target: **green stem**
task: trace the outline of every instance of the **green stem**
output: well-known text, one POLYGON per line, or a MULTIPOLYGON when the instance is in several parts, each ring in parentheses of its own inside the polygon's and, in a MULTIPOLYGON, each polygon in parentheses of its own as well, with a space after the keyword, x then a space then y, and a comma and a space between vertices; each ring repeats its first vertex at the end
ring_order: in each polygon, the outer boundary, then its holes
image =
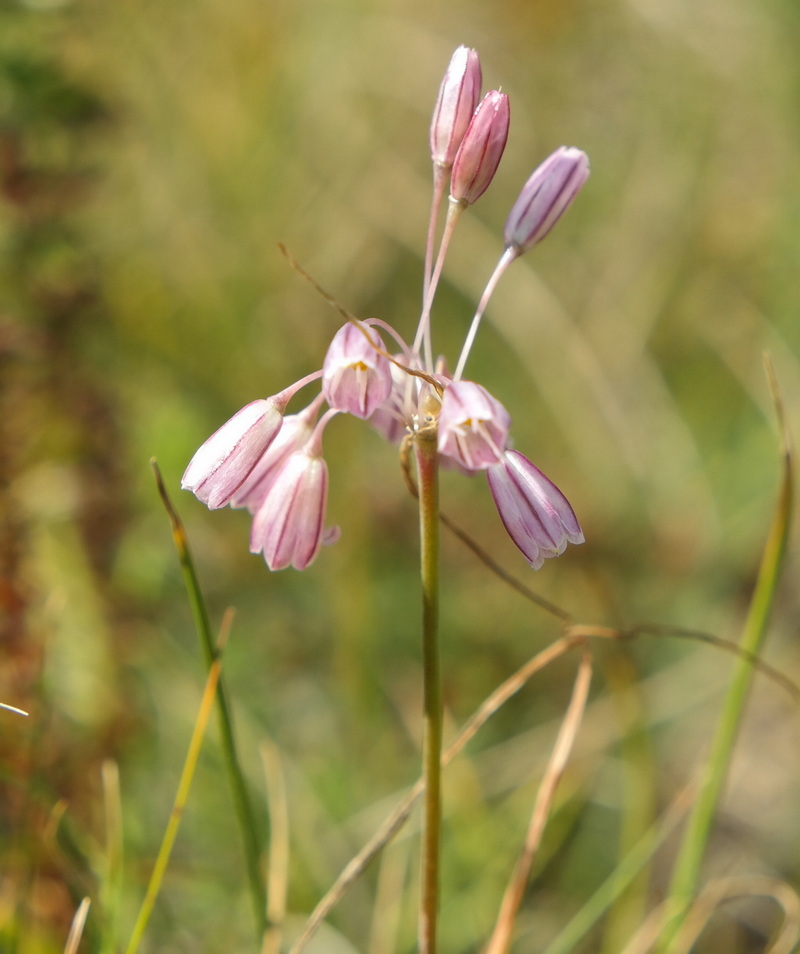
POLYGON ((779 500, 762 556, 756 585, 747 615, 741 642, 743 656, 738 663, 727 695, 695 806, 689 820, 675 867, 670 888, 668 919, 661 938, 660 954, 670 951, 696 891, 705 850, 723 788, 750 686, 755 670, 751 661, 758 653, 765 635, 784 557, 791 515, 793 491, 792 467, 789 454, 785 451, 783 478, 779 500))
POLYGON ((439 540, 438 457, 435 428, 418 432, 415 442, 418 480, 421 552, 421 576, 423 600, 423 664, 424 686, 423 749, 423 773, 425 788, 423 815, 419 933, 419 954, 436 954, 439 895, 439 872, 441 829, 441 777, 442 709, 438 634, 439 540))
MULTIPOLYGON (((217 687, 216 698, 220 743, 231 792, 236 817, 242 834, 245 861, 258 937, 262 938, 267 928, 266 890, 261 865, 261 842, 237 752, 231 714, 221 676, 217 687)), ((200 638, 206 665, 209 670, 216 663, 218 654, 214 642, 207 612, 189 548, 184 528, 170 500, 156 463, 152 461, 159 492, 171 522, 173 537, 190 603, 195 626, 200 638)))

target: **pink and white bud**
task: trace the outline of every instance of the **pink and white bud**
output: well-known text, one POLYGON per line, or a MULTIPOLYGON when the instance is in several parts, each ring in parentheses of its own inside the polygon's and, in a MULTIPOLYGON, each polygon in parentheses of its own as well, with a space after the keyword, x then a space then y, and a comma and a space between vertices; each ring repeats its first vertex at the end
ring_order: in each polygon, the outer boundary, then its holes
POLYGON ((313 562, 323 541, 328 488, 328 472, 326 463, 320 455, 303 448, 290 455, 276 474, 254 518, 251 530, 250 549, 251 553, 262 553, 270 570, 280 570, 290 565, 301 571, 313 562))
POLYGON ((385 401, 392 389, 391 365, 383 350, 383 345, 377 332, 362 322, 351 321, 338 330, 330 345, 323 364, 322 390, 325 397, 331 407, 354 415, 363 419, 370 417, 374 410, 385 401))
POLYGON ((569 206, 588 178, 590 169, 587 155, 578 148, 561 146, 535 170, 522 189, 508 217, 504 232, 506 247, 515 249, 521 254, 546 236, 569 206))
POLYGON ((318 400, 298 414, 286 416, 280 431, 267 450, 256 464, 248 477, 231 500, 231 506, 235 508, 246 507, 251 514, 255 514, 259 509, 266 495, 284 464, 292 453, 303 449, 311 436, 317 416, 318 400))
POLYGON ((568 543, 579 544, 584 542, 584 536, 573 511, 565 496, 541 471, 519 452, 508 449, 503 455, 501 462, 487 470, 488 482, 501 519, 509 535, 534 569, 539 569, 546 558, 554 557, 563 553, 568 543))
POLYGON ((477 52, 463 45, 457 48, 452 57, 442 81, 433 115, 430 133, 431 156, 434 163, 446 169, 450 169, 479 100, 482 80, 481 68, 477 52))
POLYGON ((192 492, 211 509, 223 507, 235 496, 278 434, 281 428, 286 401, 281 398, 272 397, 255 401, 245 406, 203 443, 191 460, 183 476, 181 486, 192 492))
POLYGON ((509 100, 507 95, 498 91, 490 91, 482 99, 475 111, 453 162, 450 192, 451 199, 465 205, 473 204, 487 189, 496 172, 507 141, 510 118, 509 100))
POLYGON ((498 464, 507 446, 511 420, 507 410, 481 385, 468 381, 451 382, 444 391, 438 422, 438 449, 440 454, 454 461, 468 471, 483 470, 498 464))

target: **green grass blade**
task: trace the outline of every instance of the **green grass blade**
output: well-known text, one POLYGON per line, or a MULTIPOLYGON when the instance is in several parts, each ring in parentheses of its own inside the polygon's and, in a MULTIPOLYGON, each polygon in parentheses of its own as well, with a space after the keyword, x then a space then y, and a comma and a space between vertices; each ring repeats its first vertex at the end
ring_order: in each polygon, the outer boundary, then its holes
MULTIPOLYGON (((231 714, 223 682, 220 678, 216 694, 220 743, 231 790, 235 813, 241 831, 253 909, 259 939, 263 937, 268 925, 265 881, 261 865, 262 840, 259 834, 237 752, 231 714)), ((154 459, 152 464, 160 496, 170 519, 174 541, 192 611, 195 626, 200 638, 207 667, 211 669, 217 657, 217 652, 212 635, 207 612, 189 548, 185 530, 171 502, 154 459)))
MULTIPOLYGON (((696 803, 690 817, 673 873, 667 909, 669 913, 659 949, 662 953, 669 951, 697 888, 703 858, 724 784, 747 698, 755 670, 747 659, 743 658, 736 665, 731 685, 725 701, 696 803)), ((740 648, 752 657, 758 654, 767 630, 772 606, 784 560, 793 504, 793 464, 770 364, 767 369, 773 389, 781 435, 782 477, 778 502, 762 555, 757 580, 744 626, 740 648)))

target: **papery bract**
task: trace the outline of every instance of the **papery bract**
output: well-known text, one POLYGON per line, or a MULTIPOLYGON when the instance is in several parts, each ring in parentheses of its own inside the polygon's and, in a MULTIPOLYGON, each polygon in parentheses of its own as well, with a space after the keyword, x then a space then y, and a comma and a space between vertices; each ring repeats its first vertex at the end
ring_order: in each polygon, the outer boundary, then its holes
POLYGON ((507 141, 510 117, 508 95, 494 90, 487 93, 478 105, 456 155, 453 165, 450 193, 452 199, 466 205, 474 203, 487 189, 496 172, 507 141))
POLYGON ((279 432, 282 424, 286 402, 273 397, 254 401, 240 410, 201 445, 184 472, 181 487, 191 491, 212 510, 225 506, 239 490, 279 432))
POLYGON ((430 134, 431 157, 436 164, 446 169, 451 166, 479 100, 482 77, 477 51, 462 45, 454 52, 441 84, 432 120, 430 134))
POLYGON ((487 470, 488 482, 501 519, 509 535, 534 569, 540 568, 546 558, 560 555, 569 543, 578 544, 584 542, 584 536, 573 511, 565 496, 537 467, 519 452, 511 450, 504 452, 501 462, 487 470))
POLYGON ((438 452, 450 458, 469 471, 484 469, 497 464, 506 448, 511 420, 507 410, 483 386, 471 381, 452 382, 445 388, 438 420, 438 452))
POLYGON ((325 397, 331 407, 354 415, 363 419, 368 418, 378 406, 386 400, 392 388, 392 377, 389 359, 382 352, 383 346, 378 334, 362 322, 350 321, 339 330, 331 342, 323 364, 322 386, 325 397))
POLYGON ((317 454, 304 449, 291 454, 279 470, 254 518, 251 530, 250 551, 262 554, 271 571, 280 570, 290 565, 299 570, 305 569, 313 562, 323 541, 328 487, 328 470, 325 460, 317 454))
POLYGON ((589 164, 587 154, 576 148, 562 146, 548 157, 531 175, 522 189, 508 217, 504 231, 506 246, 518 249, 520 254, 545 237, 571 203, 589 176, 589 164))

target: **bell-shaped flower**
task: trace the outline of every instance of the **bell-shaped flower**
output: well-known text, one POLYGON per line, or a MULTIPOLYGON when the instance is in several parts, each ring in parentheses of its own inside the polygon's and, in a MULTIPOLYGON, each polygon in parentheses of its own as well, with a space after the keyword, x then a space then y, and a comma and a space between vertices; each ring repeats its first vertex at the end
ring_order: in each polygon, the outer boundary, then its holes
POLYGON ((567 543, 579 544, 584 542, 584 536, 573 511, 565 496, 541 471, 519 452, 509 449, 504 453, 501 461, 487 470, 488 482, 501 519, 511 538, 534 569, 539 569, 546 558, 558 556, 565 550, 567 543))
POLYGON ((482 77, 477 51, 462 45, 454 52, 441 84, 431 124, 430 137, 431 156, 434 163, 445 169, 450 169, 479 100, 482 77))
POLYGON ((301 571, 313 562, 324 540, 324 524, 328 490, 328 471, 326 462, 316 450, 311 448, 310 443, 302 449, 291 453, 276 474, 254 518, 251 530, 250 549, 252 553, 262 553, 270 570, 280 570, 290 565, 301 571))
POLYGON ((337 332, 330 345, 323 364, 322 389, 326 399, 332 408, 366 419, 385 401, 392 389, 392 376, 390 363, 383 350, 383 345, 377 332, 361 321, 350 321, 337 332))
POLYGON ((282 395, 255 401, 245 406, 203 443, 191 460, 182 478, 182 488, 191 491, 212 510, 223 507, 233 499, 280 431, 286 402, 282 395))
POLYGON ((521 191, 508 217, 504 232, 506 247, 515 249, 519 255, 545 237, 571 203, 589 176, 589 161, 585 153, 576 148, 562 146, 553 153, 533 172, 521 191))
POLYGON ((449 383, 444 391, 438 419, 438 449, 440 454, 454 461, 468 471, 483 470, 498 464, 507 446, 510 423, 510 416, 504 407, 482 386, 474 382, 464 380, 449 383))
POLYGON ((450 193, 451 199, 465 205, 473 204, 487 189, 496 172, 506 144, 510 119, 509 100, 507 95, 498 91, 490 91, 482 99, 475 111, 454 160, 451 181, 450 193))
POLYGON ((291 454, 302 449, 311 437, 321 397, 299 414, 286 416, 280 431, 232 499, 230 504, 235 508, 246 507, 251 514, 256 513, 280 470, 291 454))

